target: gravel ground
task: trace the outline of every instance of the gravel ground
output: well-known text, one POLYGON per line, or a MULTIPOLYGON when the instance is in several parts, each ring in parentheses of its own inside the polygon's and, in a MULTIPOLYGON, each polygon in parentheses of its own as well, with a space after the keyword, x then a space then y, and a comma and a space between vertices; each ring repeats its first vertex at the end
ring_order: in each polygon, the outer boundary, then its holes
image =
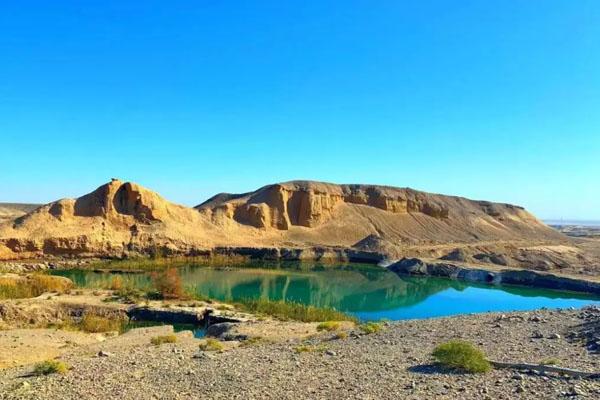
POLYGON ((487 314, 391 323, 381 332, 365 335, 352 331, 347 338, 333 340, 330 332, 309 339, 310 343, 327 347, 321 351, 296 353, 297 340, 278 343, 264 343, 232 348, 220 353, 199 352, 197 339, 181 333, 179 343, 154 346, 149 345, 149 337, 169 329, 164 327, 137 330, 102 343, 79 348, 62 358, 73 367, 67 374, 38 377, 25 377, 32 368, 20 367, 0 371, 0 399, 307 399, 569 399, 600 399, 600 380, 586 380, 497 369, 479 376, 444 371, 432 364, 431 351, 438 343, 457 338, 471 341, 486 351, 491 360, 536 363, 552 357, 560 360, 560 366, 589 371, 600 371, 600 356, 592 352, 594 336, 576 340, 570 339, 581 324, 599 321, 600 309, 589 308, 582 310, 544 310, 523 313, 487 314), (108 358, 96 355, 99 349, 112 353, 108 358))

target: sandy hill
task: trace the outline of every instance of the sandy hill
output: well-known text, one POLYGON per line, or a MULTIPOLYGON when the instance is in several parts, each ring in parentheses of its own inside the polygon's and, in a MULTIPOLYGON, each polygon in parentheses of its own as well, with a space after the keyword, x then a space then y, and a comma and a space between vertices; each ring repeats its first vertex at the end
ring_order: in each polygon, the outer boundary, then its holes
POLYGON ((0 257, 8 258, 21 257, 33 257, 45 254, 60 255, 74 254, 79 255, 101 255, 116 256, 132 251, 150 252, 158 248, 186 251, 198 247, 211 247, 213 239, 224 238, 220 231, 193 209, 168 202, 157 194, 134 183, 124 183, 118 180, 113 180, 94 191, 77 199, 64 199, 42 206, 27 214, 7 223, 0 225, 0 257))
POLYGON ((193 209, 169 202, 157 194, 136 184, 114 180, 77 199, 64 199, 45 205, 0 225, 0 258, 21 258, 47 255, 120 256, 128 254, 162 252, 187 254, 220 246, 289 248, 342 247, 383 253, 392 258, 408 255, 435 257, 448 257, 459 261, 490 260, 529 266, 539 264, 541 259, 528 257, 532 253, 546 254, 541 260, 551 268, 564 262, 566 253, 569 260, 583 259, 578 249, 572 246, 568 238, 545 225, 521 207, 422 192, 410 189, 368 185, 340 185, 307 181, 297 181, 271 185, 246 194, 219 194, 193 209))
POLYGON ((14 219, 24 215, 40 206, 40 204, 34 204, 12 203, 0 203, 0 224, 4 222, 10 221, 14 219))

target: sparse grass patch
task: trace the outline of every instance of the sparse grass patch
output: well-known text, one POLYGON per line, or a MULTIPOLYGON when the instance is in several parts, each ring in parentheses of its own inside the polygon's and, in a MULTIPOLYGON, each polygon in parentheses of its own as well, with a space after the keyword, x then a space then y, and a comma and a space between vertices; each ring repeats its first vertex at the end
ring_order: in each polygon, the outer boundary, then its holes
POLYGON ((71 290, 74 286, 73 282, 65 278, 49 275, 36 273, 25 277, 11 277, 13 276, 0 277, 0 299, 30 298, 39 296, 44 293, 48 292, 65 293, 71 290))
POLYGON ((203 351, 222 351, 224 348, 223 344, 218 340, 216 339, 211 338, 207 338, 202 341, 199 345, 199 349, 203 351))
POLYGON ((560 360, 557 358, 547 358, 542 360, 538 363, 541 365, 558 365, 560 364, 560 360))
POLYGON ((321 323, 317 325, 316 329, 319 331, 327 331, 329 332, 339 330, 342 324, 338 321, 327 321, 325 322, 321 322, 321 323))
POLYGON ((57 360, 46 360, 35 364, 33 372, 34 375, 47 375, 55 373, 64 374, 69 370, 69 366, 65 363, 57 360))
POLYGON ((269 343, 270 341, 263 337, 259 336, 253 336, 241 342, 240 345, 242 347, 247 347, 261 344, 265 343, 269 343))
POLYGON ((86 332, 93 333, 101 333, 115 331, 121 332, 125 323, 122 319, 113 318, 109 318, 97 315, 91 314, 85 314, 79 324, 80 329, 86 332))
POLYGON ((336 332, 335 336, 334 334, 334 339, 339 339, 337 340, 346 339, 348 337, 348 333, 344 331, 338 331, 340 332, 336 332))
POLYGON ((278 319, 285 320, 293 320, 305 322, 338 321, 356 321, 356 318, 333 309, 327 308, 321 308, 292 302, 264 300, 243 300, 239 302, 239 307, 248 312, 256 314, 262 314, 269 315, 278 319))
POLYGON ((213 255, 202 257, 163 257, 161 249, 154 249, 152 257, 139 257, 120 260, 100 261, 89 264, 85 266, 86 269, 99 270, 126 271, 140 271, 159 270, 169 268, 176 268, 188 266, 200 266, 215 267, 222 266, 237 265, 248 262, 248 257, 242 256, 231 256, 213 255))
POLYGON ((171 335, 162 335, 156 336, 151 338, 151 344, 155 345, 156 346, 166 343, 176 343, 177 341, 177 336, 173 334, 169 334, 171 335))
POLYGON ((383 329, 383 325, 382 323, 374 322, 370 321, 372 322, 367 322, 359 325, 358 327, 363 333, 367 334, 371 334, 376 333, 382 330, 383 329))
POLYGON ((471 373, 483 373, 490 370, 491 366, 484 353, 469 342, 453 340, 437 346, 434 350, 432 354, 437 361, 443 366, 471 373))

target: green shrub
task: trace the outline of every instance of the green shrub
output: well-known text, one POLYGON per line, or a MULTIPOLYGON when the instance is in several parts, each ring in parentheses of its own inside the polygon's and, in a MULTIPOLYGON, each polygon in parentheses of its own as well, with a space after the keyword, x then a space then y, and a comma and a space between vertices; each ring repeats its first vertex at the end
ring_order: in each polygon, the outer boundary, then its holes
POLYGON ((218 340, 213 338, 210 338, 203 340, 199 345, 200 350, 205 351, 222 351, 224 348, 223 344, 218 340))
POLYGON ((328 321, 318 324, 316 329, 319 331, 327 331, 329 332, 338 330, 341 326, 341 323, 338 321, 328 321))
POLYGON ((471 373, 482 373, 490 370, 491 366, 484 353, 469 342, 454 340, 442 344, 436 347, 432 354, 437 361, 444 366, 451 368, 460 370, 471 373))
POLYGON ((244 310, 251 313, 269 315, 276 318, 284 320, 293 320, 305 322, 338 321, 355 321, 356 318, 346 314, 330 308, 321 308, 292 302, 264 300, 243 300, 239 302, 239 306, 244 310))
POLYGON ((382 323, 374 322, 368 322, 359 325, 359 328, 363 333, 368 334, 376 333, 382 330, 383 329, 383 325, 382 323))
POLYGON ((33 372, 34 375, 47 375, 55 373, 65 374, 69 370, 69 366, 65 363, 60 361, 54 360, 47 360, 42 362, 35 364, 33 372))
POLYGON ((177 336, 173 334, 169 334, 171 335, 161 335, 151 338, 151 344, 158 346, 159 345, 166 343, 176 343, 177 341, 177 336))

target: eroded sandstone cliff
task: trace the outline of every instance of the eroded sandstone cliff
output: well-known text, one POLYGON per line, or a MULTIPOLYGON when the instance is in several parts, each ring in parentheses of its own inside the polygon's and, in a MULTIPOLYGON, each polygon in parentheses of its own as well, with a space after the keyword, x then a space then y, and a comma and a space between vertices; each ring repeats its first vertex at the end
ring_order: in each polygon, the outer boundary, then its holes
MULTIPOLYGON (((454 245, 487 246, 502 242, 523 241, 539 243, 564 242, 566 237, 546 226, 522 208, 516 206, 420 192, 411 189, 368 185, 339 185, 307 181, 296 181, 266 186, 254 192, 239 195, 219 194, 194 209, 171 203, 155 193, 136 184, 114 180, 77 199, 63 199, 40 207, 7 223, 0 224, 0 259, 33 258, 50 255, 119 257, 136 254, 195 254, 218 248, 244 248, 246 253, 254 249, 276 249, 276 251, 256 250, 261 254, 284 254, 286 258, 324 257, 328 254, 338 255, 379 253, 391 258, 409 255, 444 256, 452 251, 454 245), (353 249, 350 253, 340 249, 353 249)), ((473 255, 492 250, 482 248, 473 250, 473 255)))
MULTIPOLYGON (((243 195, 221 194, 196 207, 202 213, 211 217, 216 222, 225 218, 233 219, 239 223, 265 229, 289 230, 293 225, 311 228, 318 227, 337 217, 339 209, 343 206, 362 206, 367 213, 381 210, 395 216, 427 217, 450 226, 459 223, 468 222, 472 224, 487 225, 490 237, 496 235, 498 230, 509 230, 517 237, 525 234, 558 237, 555 232, 543 224, 521 207, 505 204, 469 200, 464 198, 426 193, 406 188, 398 188, 369 185, 339 185, 307 181, 295 181, 266 186, 254 192, 243 195)), ((485 232, 485 228, 479 230, 485 232)))

